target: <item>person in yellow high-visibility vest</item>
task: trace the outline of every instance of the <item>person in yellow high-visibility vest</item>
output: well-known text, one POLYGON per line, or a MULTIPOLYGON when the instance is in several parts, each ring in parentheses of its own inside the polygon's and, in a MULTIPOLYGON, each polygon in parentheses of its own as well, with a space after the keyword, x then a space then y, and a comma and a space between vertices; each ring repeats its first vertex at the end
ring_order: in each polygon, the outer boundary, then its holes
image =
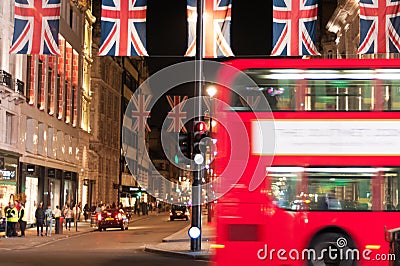
POLYGON ((6 214, 8 226, 8 236, 10 237, 17 236, 15 224, 18 223, 18 211, 14 204, 12 203, 10 203, 9 207, 7 210, 7 214, 6 214))
POLYGON ((19 221, 21 233, 20 237, 25 237, 25 230, 27 222, 25 210, 24 205, 25 205, 24 203, 20 203, 19 216, 19 221))
POLYGON ((11 223, 10 221, 11 217, 10 212, 11 214, 11 203, 9 203, 5 208, 4 210, 6 219, 6 223, 5 234, 6 237, 10 237, 12 232, 11 227, 11 223))

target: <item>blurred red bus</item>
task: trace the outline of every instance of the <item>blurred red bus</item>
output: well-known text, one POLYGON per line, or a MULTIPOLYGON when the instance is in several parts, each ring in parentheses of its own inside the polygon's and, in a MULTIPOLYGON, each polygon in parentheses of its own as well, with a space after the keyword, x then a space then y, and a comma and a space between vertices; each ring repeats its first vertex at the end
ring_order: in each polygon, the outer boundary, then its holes
POLYGON ((214 262, 218 265, 388 265, 393 258, 389 251, 389 244, 385 239, 384 228, 389 229, 400 227, 399 197, 400 179, 400 69, 400 59, 371 59, 235 59, 224 63, 246 73, 255 82, 249 85, 230 69, 222 69, 218 77, 226 86, 220 87, 215 97, 231 105, 230 111, 218 112, 217 119, 226 123, 223 127, 216 127, 218 152, 215 171, 219 181, 216 192, 224 195, 217 200, 215 218, 217 235, 214 262), (240 140, 230 136, 239 124, 244 126, 247 135, 240 140), (260 94, 268 101, 270 109, 258 106, 260 94), (238 168, 240 164, 245 165, 243 172, 238 168), (274 135, 270 135, 272 123, 274 135), (243 146, 237 150, 234 146, 243 146), (231 171, 225 172, 231 166, 231 171))

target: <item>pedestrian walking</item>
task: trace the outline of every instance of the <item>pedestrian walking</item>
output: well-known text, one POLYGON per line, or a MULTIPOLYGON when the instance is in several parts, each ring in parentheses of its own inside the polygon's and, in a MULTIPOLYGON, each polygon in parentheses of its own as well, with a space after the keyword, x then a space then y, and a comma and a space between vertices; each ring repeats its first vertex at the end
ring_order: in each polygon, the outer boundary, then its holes
POLYGON ((43 236, 43 229, 45 217, 45 212, 43 208, 43 202, 40 202, 38 207, 37 208, 35 212, 36 223, 37 229, 37 236, 39 236, 39 228, 40 230, 40 235, 43 236))
POLYGON ((70 208, 68 204, 67 205, 67 206, 64 211, 64 215, 66 222, 66 230, 68 229, 70 231, 71 224, 73 220, 74 216, 73 210, 70 208))
POLYGON ((46 236, 51 236, 52 231, 53 219, 53 213, 51 207, 51 205, 48 205, 46 210, 45 212, 46 230, 46 236))
POLYGON ((76 204, 74 208, 75 225, 76 231, 78 231, 78 223, 80 219, 81 210, 80 205, 81 204, 76 204))
POLYGON ((27 222, 25 210, 24 205, 25 207, 25 203, 20 202, 19 217, 19 222, 21 233, 20 237, 25 237, 25 231, 27 222))
POLYGON ((54 208, 53 212, 55 219, 55 233, 58 234, 60 233, 60 218, 62 215, 61 209, 60 211, 58 204, 55 209, 54 208))
POLYGON ((86 222, 88 218, 90 210, 89 211, 89 207, 87 203, 86 203, 83 209, 84 215, 84 221, 86 222))
POLYGON ((95 212, 96 213, 101 213, 102 212, 102 208, 100 207, 102 207, 100 204, 96 207, 95 212))

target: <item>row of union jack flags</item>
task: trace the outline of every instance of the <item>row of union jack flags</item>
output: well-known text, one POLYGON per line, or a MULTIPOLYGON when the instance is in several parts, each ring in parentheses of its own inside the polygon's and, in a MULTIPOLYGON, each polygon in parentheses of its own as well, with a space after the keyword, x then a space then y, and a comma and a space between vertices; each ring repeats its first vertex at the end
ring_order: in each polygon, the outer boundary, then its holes
MULTIPOLYGON (((131 118, 132 118, 130 131, 142 131, 146 130, 150 132, 151 131, 150 127, 147 122, 147 119, 151 117, 149 107, 152 99, 152 95, 145 95, 140 93, 132 96, 132 101, 133 103, 131 113, 131 118)), ((168 102, 171 109, 168 113, 166 118, 171 121, 170 122, 166 132, 178 132, 182 131, 184 133, 188 132, 185 126, 185 122, 187 117, 187 112, 184 108, 187 100, 188 100, 188 96, 170 95, 166 96, 168 102)), ((216 109, 218 105, 218 102, 211 102, 209 98, 204 98, 205 103, 207 110, 216 109)), ((260 100, 258 96, 255 100, 252 96, 248 96, 246 101, 258 104, 260 100)))
MULTIPOLYGON (((150 112, 149 107, 152 97, 151 95, 145 95, 140 93, 132 96, 132 100, 133 104, 131 112, 132 121, 130 131, 142 131, 146 130, 150 132, 151 131, 150 127, 147 122, 147 119, 150 118, 150 112)), ((185 127, 184 122, 187 116, 187 112, 183 111, 184 106, 189 96, 173 96, 167 95, 166 97, 171 109, 167 116, 167 119, 171 119, 171 122, 166 132, 180 132, 181 130, 185 133, 187 133, 187 129, 185 127)))
MULTIPOLYGON (((147 0, 102 0, 101 25, 101 44, 98 55, 125 56, 148 56, 146 48, 146 30, 147 0)), ((49 54, 56 55, 60 53, 58 42, 60 11, 60 2, 69 0, 15 0, 15 9, 14 32, 10 53, 25 54, 49 54)), ((318 0, 273 0, 273 47, 271 55, 280 56, 319 55, 316 46, 316 30, 318 11, 318 0)), ((400 53, 400 0, 360 0, 360 42, 358 50, 359 54, 382 53, 400 53)), ((204 33, 202 37, 204 42, 204 57, 211 58, 234 56, 230 44, 230 31, 232 8, 232 0, 204 0, 204 33)), ((187 0, 188 46, 185 56, 194 56, 196 52, 196 44, 197 0, 187 0)))

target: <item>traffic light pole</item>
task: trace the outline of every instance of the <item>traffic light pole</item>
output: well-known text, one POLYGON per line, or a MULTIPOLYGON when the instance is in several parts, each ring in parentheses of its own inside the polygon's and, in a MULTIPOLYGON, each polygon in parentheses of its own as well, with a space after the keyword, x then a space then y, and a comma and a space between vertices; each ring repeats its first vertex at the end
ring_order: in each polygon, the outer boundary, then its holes
MULTIPOLYGON (((204 5, 203 0, 197 0, 197 13, 196 36, 196 54, 195 58, 196 68, 195 78, 196 78, 195 90, 195 94, 198 98, 197 115, 199 121, 201 120, 202 112, 202 100, 201 102, 203 83, 203 37, 203 15, 204 5)), ((203 164, 195 164, 195 169, 193 178, 192 189, 192 215, 191 228, 198 228, 200 232, 199 236, 195 238, 191 236, 191 243, 190 247, 191 251, 200 251, 201 249, 201 183, 204 171, 203 170, 203 164)))

